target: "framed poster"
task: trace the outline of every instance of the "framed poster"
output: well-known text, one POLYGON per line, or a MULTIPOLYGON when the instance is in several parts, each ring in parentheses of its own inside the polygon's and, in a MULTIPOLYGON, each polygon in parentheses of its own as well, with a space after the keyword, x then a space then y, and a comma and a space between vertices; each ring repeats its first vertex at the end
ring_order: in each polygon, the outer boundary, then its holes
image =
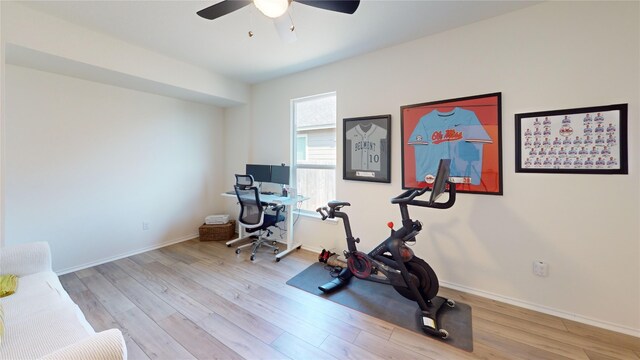
POLYGON ((428 187, 432 185, 440 158, 451 159, 450 181, 455 182, 457 191, 462 192, 482 194, 502 195, 501 110, 501 93, 489 94, 401 106, 402 158, 403 189, 428 187))
POLYGON ((344 119, 343 138, 343 179, 390 183, 390 129, 391 115, 380 115, 373 116, 344 119))
POLYGON ((516 142, 516 172, 594 174, 628 174, 627 143, 627 104, 618 104, 614 105, 515 114, 516 142))

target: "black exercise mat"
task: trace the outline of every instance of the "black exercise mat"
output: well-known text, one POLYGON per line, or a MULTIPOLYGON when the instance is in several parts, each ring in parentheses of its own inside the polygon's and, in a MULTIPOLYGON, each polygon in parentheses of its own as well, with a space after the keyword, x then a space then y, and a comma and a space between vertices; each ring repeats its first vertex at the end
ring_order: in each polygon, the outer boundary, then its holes
MULTIPOLYGON (((419 310, 417 303, 405 298, 398 293, 389 285, 358 279, 353 277, 348 285, 337 291, 329 294, 324 294, 318 287, 333 279, 330 274, 325 268, 325 264, 315 263, 288 281, 287 284, 316 295, 323 297, 340 304, 407 329, 420 333, 426 336, 470 352, 473 351, 473 345, 471 319, 471 309, 469 305, 457 302, 454 309, 444 305, 439 314, 440 327, 447 330, 449 334, 448 339, 441 339, 427 335, 422 331, 418 322, 417 314, 419 310)), ((434 302, 441 301, 435 297, 434 302)))

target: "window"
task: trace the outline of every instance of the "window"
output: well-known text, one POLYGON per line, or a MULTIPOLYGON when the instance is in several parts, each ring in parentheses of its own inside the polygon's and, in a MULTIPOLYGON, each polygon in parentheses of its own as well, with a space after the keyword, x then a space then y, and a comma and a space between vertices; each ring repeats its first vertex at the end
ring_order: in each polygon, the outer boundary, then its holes
POLYGON ((298 194, 311 198, 301 204, 303 212, 315 212, 318 207, 326 206, 327 202, 335 199, 336 187, 336 93, 329 93, 292 100, 292 137, 294 145, 292 151, 292 177, 298 194))
POLYGON ((307 141, 308 139, 307 134, 297 134, 296 149, 296 159, 299 161, 306 161, 307 159, 307 141))

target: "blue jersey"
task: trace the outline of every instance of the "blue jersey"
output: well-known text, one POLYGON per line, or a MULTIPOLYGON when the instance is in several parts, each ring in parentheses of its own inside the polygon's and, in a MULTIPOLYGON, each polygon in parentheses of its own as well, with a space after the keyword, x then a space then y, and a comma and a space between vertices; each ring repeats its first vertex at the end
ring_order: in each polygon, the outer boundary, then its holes
POLYGON ((451 159, 450 172, 450 177, 459 177, 470 178, 470 183, 476 185, 480 184, 482 168, 482 152, 484 143, 493 143, 491 139, 473 111, 457 107, 452 112, 442 113, 435 110, 421 117, 408 141, 408 145, 415 145, 416 169, 416 181, 424 181, 427 175, 436 175, 437 170, 440 159, 451 159))

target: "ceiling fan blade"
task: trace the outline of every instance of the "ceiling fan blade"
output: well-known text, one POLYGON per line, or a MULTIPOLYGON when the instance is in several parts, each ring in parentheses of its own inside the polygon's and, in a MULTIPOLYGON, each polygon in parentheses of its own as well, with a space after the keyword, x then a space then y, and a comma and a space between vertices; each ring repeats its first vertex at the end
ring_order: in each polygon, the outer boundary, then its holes
POLYGON ((212 20, 230 13, 239 9, 251 3, 251 0, 224 0, 220 2, 201 10, 197 12, 198 15, 208 20, 212 20))
POLYGON ((348 14, 352 14, 356 11, 359 6, 360 2, 359 0, 292 0, 309 6, 310 6, 327 10, 339 12, 348 14))

